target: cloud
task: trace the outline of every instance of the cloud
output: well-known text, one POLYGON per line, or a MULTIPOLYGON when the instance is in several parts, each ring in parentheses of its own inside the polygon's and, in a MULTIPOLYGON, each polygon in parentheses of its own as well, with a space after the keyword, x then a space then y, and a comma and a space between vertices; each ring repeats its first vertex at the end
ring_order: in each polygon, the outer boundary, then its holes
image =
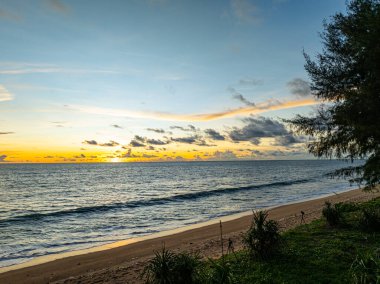
POLYGON ((252 144, 256 145, 259 145, 261 143, 260 138, 252 138, 249 140, 252 144))
POLYGON ((31 63, 17 62, 1 62, 0 67, 0 74, 5 75, 16 75, 27 74, 44 73, 48 73, 83 74, 120 74, 120 72, 112 70, 102 69, 96 69, 74 68, 67 68, 56 65, 50 64, 31 63))
POLYGON ((1 18, 3 19, 13 21, 17 21, 15 22, 22 20, 21 16, 12 12, 8 10, 6 10, 2 8, 0 8, 0 20, 1 18))
POLYGON ((157 155, 147 154, 144 153, 141 157, 146 158, 154 158, 159 157, 157 155))
POLYGON ((302 142, 299 138, 289 133, 289 134, 282 136, 275 137, 275 145, 282 146, 289 146, 293 144, 300 143, 302 142))
POLYGON ((123 154, 118 156, 120 158, 146 158, 150 159, 151 158, 155 158, 159 156, 157 156, 152 154, 148 154, 144 153, 140 155, 132 154, 132 150, 130 149, 129 148, 127 152, 123 154))
POLYGON ((245 0, 231 0, 231 6, 233 14, 237 19, 239 23, 251 23, 258 22, 259 18, 258 17, 258 8, 251 1, 245 0))
POLYGON ((188 137, 183 137, 175 138, 171 138, 171 141, 175 142, 188 144, 192 144, 196 143, 199 137, 197 136, 190 136, 188 137))
POLYGON ((0 135, 3 135, 14 134, 14 132, 0 132, 0 135))
POLYGON ((310 84, 306 81, 302 79, 298 78, 295 78, 287 83, 287 86, 292 94, 301 97, 303 97, 311 95, 311 93, 310 84))
POLYGON ((114 147, 120 145, 119 143, 112 140, 108 141, 110 142, 99 144, 99 146, 110 147, 114 147))
POLYGON ((64 14, 68 14, 66 13, 70 12, 70 8, 60 0, 48 0, 46 1, 47 3, 49 8, 54 11, 57 12, 64 14))
POLYGON ((93 140, 86 140, 82 142, 83 144, 92 145, 98 145, 97 141, 93 140))
POLYGON ((237 92, 235 88, 230 87, 226 89, 228 90, 228 91, 233 94, 233 98, 238 100, 248 106, 255 106, 255 103, 248 100, 244 97, 241 93, 237 92))
POLYGON ((194 132, 196 131, 196 127, 192 125, 188 125, 187 129, 186 127, 178 126, 170 126, 171 129, 177 129, 187 132, 194 132))
POLYGON ((8 101, 13 100, 13 95, 2 85, 0 85, 0 102, 3 101, 8 101))
POLYGON ((108 141, 110 142, 104 143, 98 143, 97 141, 93 140, 86 140, 81 143, 89 145, 94 145, 106 147, 112 147, 120 145, 119 143, 112 140, 108 141))
POLYGON ((7 158, 7 155, 0 155, 0 163, 3 162, 8 162, 4 160, 7 158))
POLYGON ((164 129, 150 128, 148 128, 145 130, 157 133, 163 133, 161 134, 165 133, 165 130, 164 129))
POLYGON ((115 128, 122 129, 124 128, 122 127, 121 126, 116 124, 115 124, 110 125, 115 128))
POLYGON ((214 145, 208 144, 203 138, 202 136, 196 135, 192 135, 194 136, 182 137, 174 137, 170 138, 172 142, 174 142, 186 144, 193 144, 199 146, 207 146, 205 147, 216 146, 214 145))
POLYGON ((209 136, 207 137, 209 137, 214 140, 225 140, 225 137, 215 130, 213 129, 207 129, 203 131, 209 136))
POLYGON ((295 137, 291 132, 286 129, 285 125, 278 121, 268 118, 260 117, 256 118, 250 117, 242 120, 247 124, 241 128, 234 127, 229 133, 230 139, 235 142, 248 141, 255 145, 260 145, 260 138, 275 138, 275 145, 280 146, 289 146, 289 145, 302 142, 299 138, 295 137))
MULTIPOLYGON (((256 118, 250 117, 243 120, 246 124, 244 127, 240 128, 235 127, 229 132, 229 136, 232 140, 236 142, 243 141, 250 141, 254 139, 266 137, 272 137, 286 135, 288 134, 288 131, 283 124, 277 121, 267 118, 262 117, 256 118)), ((255 145, 257 141, 253 140, 255 145)))
POLYGON ((132 147, 145 147, 146 145, 138 140, 134 139, 132 140, 131 141, 129 145, 132 147))
POLYGON ((81 154, 79 155, 74 156, 74 158, 78 159, 82 159, 87 157, 83 154, 81 154))
POLYGON ((70 110, 84 113, 107 116, 122 117, 147 118, 152 119, 172 121, 207 121, 233 117, 240 115, 258 114, 260 113, 297 107, 314 105, 318 103, 315 99, 300 99, 289 101, 281 101, 272 99, 262 103, 258 103, 254 106, 250 106, 233 109, 229 109, 221 112, 197 114, 179 114, 163 112, 145 111, 146 112, 123 109, 116 109, 86 106, 77 105, 65 106, 70 110))
POLYGON ((127 149, 129 150, 125 153, 119 156, 121 158, 131 158, 132 156, 132 150, 131 149, 127 149))
POLYGON ((52 125, 56 125, 54 126, 57 127, 61 128, 65 127, 64 124, 68 123, 64 121, 54 121, 50 123, 54 124, 52 125))
POLYGON ((256 86, 264 84, 262 80, 258 80, 253 78, 244 78, 246 79, 241 79, 239 80, 239 84, 245 86, 256 86))
POLYGON ((163 141, 159 139, 146 139, 146 143, 148 144, 155 145, 165 145, 169 143, 169 141, 163 141))
POLYGON ((165 145, 171 142, 169 141, 165 141, 158 139, 152 139, 144 137, 137 135, 135 135, 135 136, 130 143, 130 146, 135 147, 140 147, 147 146, 144 144, 159 145, 165 145))
POLYGON ((224 151, 218 151, 214 152, 214 153, 211 157, 211 159, 220 160, 233 160, 237 159, 237 157, 232 151, 228 150, 224 151))

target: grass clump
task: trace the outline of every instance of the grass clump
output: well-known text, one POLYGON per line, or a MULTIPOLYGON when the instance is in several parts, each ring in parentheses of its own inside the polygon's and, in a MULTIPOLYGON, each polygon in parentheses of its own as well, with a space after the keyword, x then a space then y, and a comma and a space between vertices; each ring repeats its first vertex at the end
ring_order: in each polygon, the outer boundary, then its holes
POLYGON ((238 283, 235 279, 233 274, 233 270, 229 261, 224 258, 223 258, 219 260, 217 260, 209 259, 208 263, 206 265, 207 267, 206 272, 203 278, 203 283, 208 284, 231 284, 238 283))
POLYGON ((322 214, 323 216, 327 222, 329 226, 334 227, 335 227, 341 224, 342 222, 342 211, 339 205, 334 205, 334 206, 328 201, 326 201, 325 204, 324 209, 323 207, 322 214))
POLYGON ((351 282, 355 284, 363 284, 376 283, 380 283, 380 253, 379 249, 372 253, 368 253, 362 256, 358 256, 354 261, 351 266, 351 282))
POLYGON ((147 283, 179 283, 225 284, 278 283, 316 283, 361 283, 380 283, 380 232, 375 230, 367 231, 358 226, 364 218, 367 225, 377 219, 371 213, 365 218, 363 212, 371 212, 380 208, 380 197, 366 203, 356 204, 329 206, 332 211, 338 207, 340 221, 344 220, 344 226, 326 226, 325 220, 320 219, 285 232, 280 237, 278 223, 267 219, 268 215, 265 211, 258 212, 254 214, 251 227, 243 237, 246 250, 226 255, 216 260, 203 261, 193 255, 187 254, 177 254, 164 249, 156 254, 155 258, 150 261, 145 271, 147 283))
POLYGON ((363 208, 361 212, 361 216, 359 220, 359 224, 362 229, 366 231, 375 232, 379 232, 380 230, 380 207, 376 207, 372 206, 368 208, 363 208))
POLYGON ((254 212, 251 226, 243 237, 243 243, 245 247, 248 251, 250 256, 254 258, 265 259, 269 258, 278 251, 281 241, 281 237, 279 231, 279 226, 277 222, 273 220, 267 220, 268 214, 266 211, 258 211, 254 212))
POLYGON ((147 284, 172 284, 181 283, 185 284, 202 283, 201 277, 201 273, 203 266, 201 259, 197 254, 192 254, 185 252, 175 253, 163 247, 161 251, 155 251, 155 257, 150 260, 143 271, 142 276, 147 284))

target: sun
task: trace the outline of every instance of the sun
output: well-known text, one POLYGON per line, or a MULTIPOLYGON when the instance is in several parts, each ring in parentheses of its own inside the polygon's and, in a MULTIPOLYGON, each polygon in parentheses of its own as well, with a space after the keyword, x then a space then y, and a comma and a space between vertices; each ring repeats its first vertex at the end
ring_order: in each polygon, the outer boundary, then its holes
POLYGON ((121 162, 120 158, 114 157, 116 158, 112 158, 108 161, 112 163, 117 163, 121 162))

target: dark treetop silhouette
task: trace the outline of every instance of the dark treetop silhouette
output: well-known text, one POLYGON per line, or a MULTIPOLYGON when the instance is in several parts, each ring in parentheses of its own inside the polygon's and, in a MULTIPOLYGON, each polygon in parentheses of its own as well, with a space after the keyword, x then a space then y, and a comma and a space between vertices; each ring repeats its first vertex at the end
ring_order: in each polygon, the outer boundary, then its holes
POLYGON ((321 53, 313 60, 304 52, 306 62, 305 67, 311 79, 311 86, 312 94, 323 102, 319 107, 314 116, 308 117, 298 115, 294 118, 286 121, 299 133, 310 135, 316 139, 308 145, 310 152, 318 157, 335 157, 348 160, 365 159, 365 163, 360 166, 354 166, 343 168, 335 172, 334 175, 350 177, 350 181, 366 185, 365 189, 370 189, 380 182, 380 0, 355 0, 348 3, 347 14, 339 13, 333 16, 330 21, 324 23, 324 30, 321 36, 324 47, 321 53))

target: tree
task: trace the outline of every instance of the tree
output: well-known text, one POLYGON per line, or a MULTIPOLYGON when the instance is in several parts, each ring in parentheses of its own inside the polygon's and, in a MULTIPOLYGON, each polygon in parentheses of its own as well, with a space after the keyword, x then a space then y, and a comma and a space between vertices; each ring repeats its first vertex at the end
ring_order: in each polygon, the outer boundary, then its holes
POLYGON ((352 161, 359 159, 365 159, 364 165, 356 166, 350 166, 336 171, 334 175, 349 177, 351 182, 364 183, 366 189, 371 189, 380 182, 380 0, 354 0, 347 4, 347 14, 337 13, 328 21, 324 21, 324 30, 321 35, 323 46, 322 52, 313 60, 304 52, 306 61, 305 68, 311 80, 311 86, 312 94, 322 102, 313 116, 309 117, 298 115, 294 118, 287 121, 296 132, 312 136, 314 140, 308 144, 309 152, 318 157, 325 157, 342 159, 352 161))

